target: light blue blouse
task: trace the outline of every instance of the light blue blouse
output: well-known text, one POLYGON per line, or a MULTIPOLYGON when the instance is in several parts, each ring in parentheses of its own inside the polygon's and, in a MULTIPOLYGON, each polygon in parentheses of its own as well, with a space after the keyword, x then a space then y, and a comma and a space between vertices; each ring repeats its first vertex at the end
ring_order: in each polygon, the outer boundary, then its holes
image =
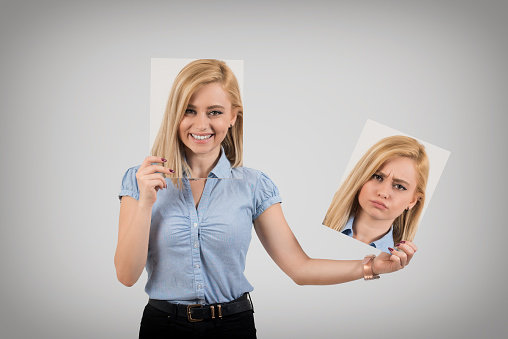
MULTIPOLYGON (((391 226, 389 230, 382 238, 371 243, 369 245, 373 247, 383 251, 389 254, 391 254, 389 250, 388 251, 388 247, 394 248, 393 233, 393 226, 391 226)), ((353 228, 352 230, 354 218, 354 216, 350 217, 347 223, 342 231, 342 233, 350 237, 354 236, 353 235, 353 228)))
MULTIPOLYGON (((200 202, 196 210, 188 179, 182 179, 183 187, 181 191, 173 185, 170 179, 166 179, 168 188, 157 192, 157 200, 153 207, 146 267, 148 279, 145 289, 150 298, 185 304, 202 304, 223 303, 236 299, 246 292, 251 292, 253 288, 244 275, 246 255, 250 243, 253 221, 270 206, 281 201, 277 187, 266 175, 259 171, 244 167, 232 168, 223 151, 220 159, 208 176, 200 202)), ((124 176, 119 196, 130 196, 139 200, 139 191, 135 175, 140 166, 129 168, 124 176)))

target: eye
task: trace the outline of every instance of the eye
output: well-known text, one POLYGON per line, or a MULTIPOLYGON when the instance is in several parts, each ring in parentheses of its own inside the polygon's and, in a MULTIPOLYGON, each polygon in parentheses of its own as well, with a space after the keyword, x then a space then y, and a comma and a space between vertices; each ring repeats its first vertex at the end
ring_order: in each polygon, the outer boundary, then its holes
POLYGON ((209 111, 208 115, 213 116, 217 116, 223 114, 223 112, 215 110, 210 112, 209 111))
POLYGON ((373 174, 372 178, 375 180, 379 181, 383 181, 383 180, 382 176, 381 176, 377 174, 373 174))
POLYGON ((195 110, 191 109, 186 109, 185 112, 185 114, 195 114, 196 112, 195 110))
POLYGON ((404 186, 400 184, 396 184, 394 185, 393 185, 396 189, 400 191, 404 191, 408 189, 404 187, 404 186))

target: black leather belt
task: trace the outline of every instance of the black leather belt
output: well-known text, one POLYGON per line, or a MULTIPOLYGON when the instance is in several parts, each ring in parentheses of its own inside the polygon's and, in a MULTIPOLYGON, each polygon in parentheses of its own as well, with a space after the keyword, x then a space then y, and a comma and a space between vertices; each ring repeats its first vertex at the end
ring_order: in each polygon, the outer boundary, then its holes
POLYGON ((239 298, 227 303, 207 305, 195 304, 191 305, 177 304, 173 304, 163 300, 149 299, 149 304, 174 316, 186 317, 191 322, 196 322, 208 319, 220 319, 226 316, 254 309, 252 303, 249 293, 245 293, 239 298))

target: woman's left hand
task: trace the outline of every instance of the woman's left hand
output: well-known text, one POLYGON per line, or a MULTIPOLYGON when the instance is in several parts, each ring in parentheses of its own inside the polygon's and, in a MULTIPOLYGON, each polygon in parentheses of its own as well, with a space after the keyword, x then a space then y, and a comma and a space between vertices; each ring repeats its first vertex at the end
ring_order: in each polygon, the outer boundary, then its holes
POLYGON ((408 265, 417 250, 417 248, 415 244, 409 241, 405 241, 400 243, 396 246, 399 250, 394 249, 391 255, 387 253, 383 252, 374 259, 372 269, 374 274, 381 274, 394 272, 399 270, 403 268, 408 265))

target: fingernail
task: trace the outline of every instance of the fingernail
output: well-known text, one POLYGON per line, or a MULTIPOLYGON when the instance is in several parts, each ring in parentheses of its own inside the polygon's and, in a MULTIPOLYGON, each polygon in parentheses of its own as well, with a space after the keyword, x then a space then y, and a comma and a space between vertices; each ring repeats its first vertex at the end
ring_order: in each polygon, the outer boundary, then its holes
POLYGON ((394 249, 390 247, 388 247, 389 251, 392 252, 394 251, 394 249))
POLYGON ((406 242, 404 241, 399 242, 403 244, 406 242))
POLYGON ((403 242, 396 244, 395 247, 397 247, 403 242))
POLYGON ((171 169, 169 169, 170 174, 171 173, 175 173, 175 171, 171 169))
POLYGON ((164 162, 166 162, 168 161, 164 158, 162 158, 160 159, 164 162))

